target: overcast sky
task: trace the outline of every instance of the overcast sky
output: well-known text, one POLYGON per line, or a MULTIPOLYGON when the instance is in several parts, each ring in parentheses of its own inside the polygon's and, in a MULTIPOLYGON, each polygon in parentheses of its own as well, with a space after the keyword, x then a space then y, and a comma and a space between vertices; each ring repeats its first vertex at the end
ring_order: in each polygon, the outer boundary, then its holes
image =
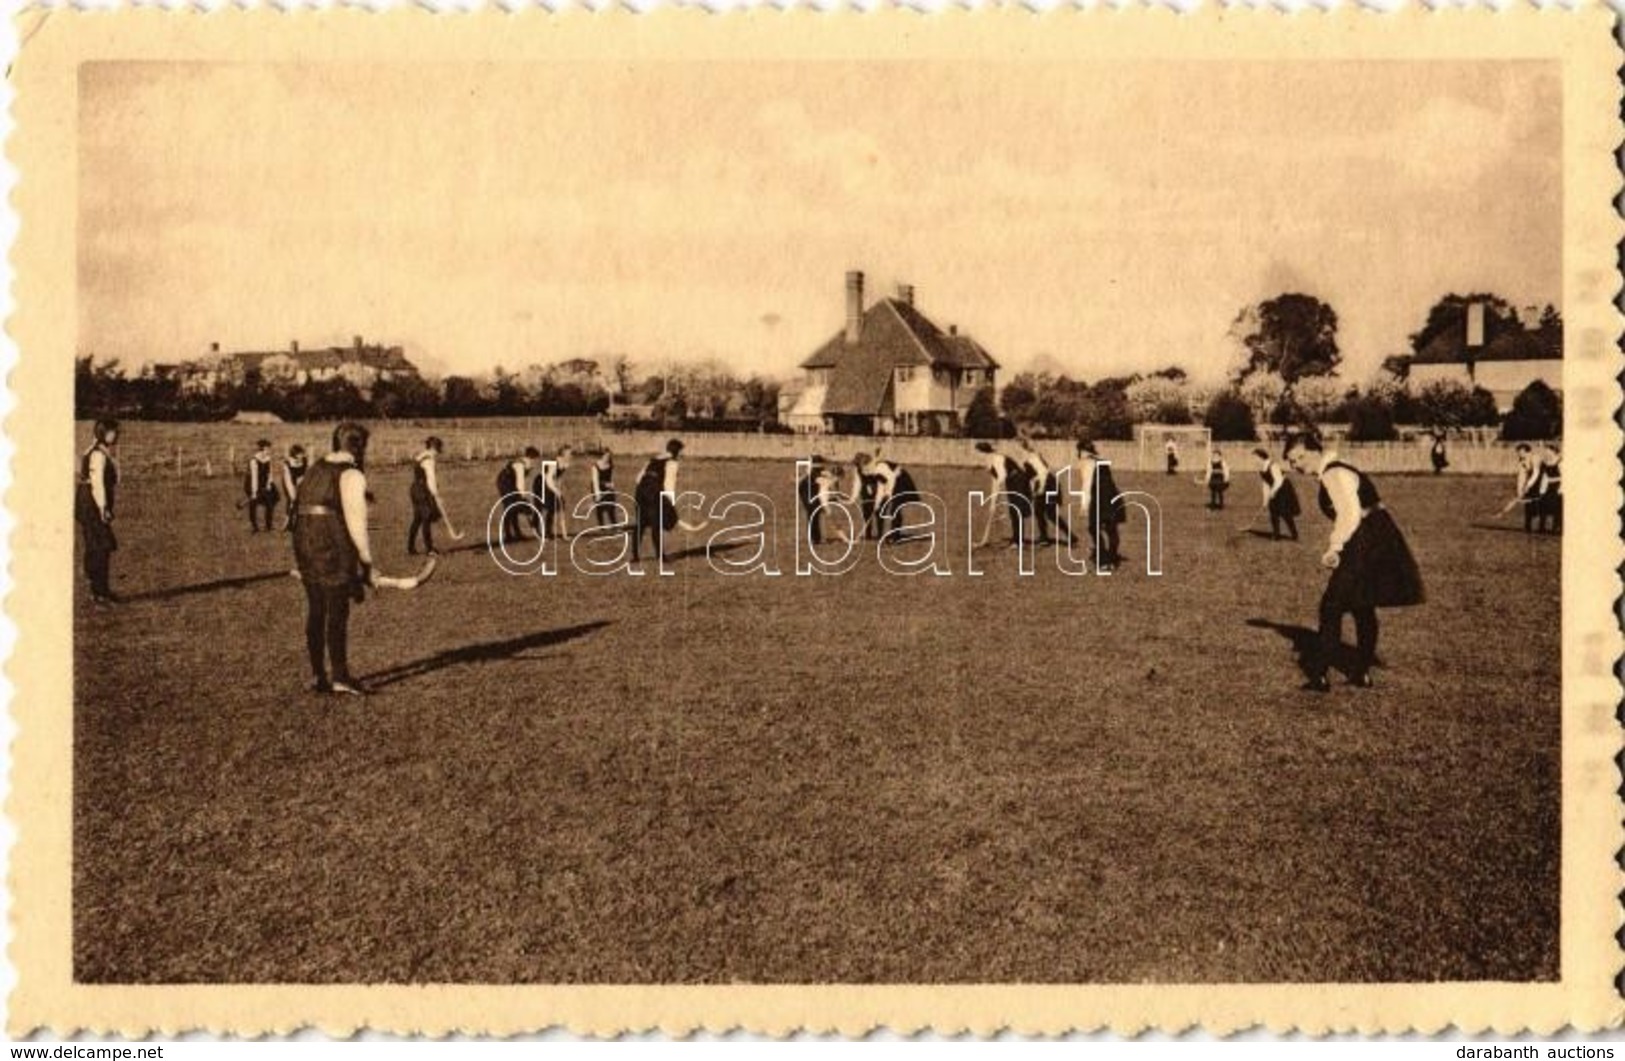
POLYGON ((863 268, 873 296, 909 281, 928 316, 971 332, 1012 369, 1043 360, 1084 378, 1180 363, 1200 376, 1219 375, 1235 354, 1226 332, 1241 305, 1291 289, 1320 296, 1339 312, 1347 377, 1364 379, 1418 327, 1432 302, 1447 291, 1493 290, 1518 305, 1561 301, 1561 84, 1555 63, 1252 63, 989 65, 914 63, 607 64, 408 66, 97 64, 81 68, 80 350, 133 363, 197 356, 216 340, 227 350, 329 345, 358 334, 396 344, 435 372, 469 372, 620 351, 648 365, 665 358, 717 357, 740 369, 785 373, 842 325, 844 271, 863 268))

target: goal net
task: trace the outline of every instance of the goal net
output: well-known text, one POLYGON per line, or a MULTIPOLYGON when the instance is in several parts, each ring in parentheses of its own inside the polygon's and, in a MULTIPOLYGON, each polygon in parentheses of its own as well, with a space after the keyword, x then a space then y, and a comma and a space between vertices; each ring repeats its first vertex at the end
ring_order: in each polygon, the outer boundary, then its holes
POLYGON ((1177 459, 1179 471, 1186 472, 1206 468, 1211 459, 1212 433, 1209 427, 1197 425, 1176 425, 1144 423, 1135 426, 1139 444, 1139 471, 1165 470, 1168 466, 1170 451, 1177 459))

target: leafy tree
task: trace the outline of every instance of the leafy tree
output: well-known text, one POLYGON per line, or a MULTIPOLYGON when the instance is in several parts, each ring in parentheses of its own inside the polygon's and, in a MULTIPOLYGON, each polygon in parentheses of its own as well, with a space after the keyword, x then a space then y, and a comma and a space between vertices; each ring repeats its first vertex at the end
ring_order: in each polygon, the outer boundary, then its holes
POLYGON ((976 392, 966 410, 964 424, 964 434, 968 437, 978 439, 993 439, 1005 437, 1005 425, 1000 416, 991 387, 983 387, 976 392))
POLYGON ((1501 438, 1507 441, 1541 440, 1559 438, 1562 434, 1562 398, 1549 385, 1537 378, 1515 397, 1511 409, 1502 425, 1501 438))
POLYGON ((1380 369, 1393 379, 1402 382, 1408 380, 1414 355, 1410 354, 1394 354, 1383 359, 1380 369))
POLYGON ((1390 404, 1377 394, 1365 394, 1350 400, 1346 406, 1346 417, 1349 425, 1348 438, 1355 442, 1376 441, 1392 441, 1398 438, 1390 404))
POLYGON ((1233 329, 1246 351, 1246 359, 1234 378, 1238 383, 1259 372, 1275 373, 1290 385, 1302 377, 1334 374, 1341 360, 1337 342, 1338 318, 1331 306, 1312 296, 1299 293, 1287 293, 1243 309, 1234 322, 1233 329))
POLYGON ((688 404, 684 396, 674 389, 663 394, 655 402, 652 410, 655 417, 668 427, 680 426, 682 422, 689 414, 688 404))
POLYGON ((1469 394, 1469 403, 1467 407, 1465 421, 1467 426, 1494 426, 1501 422, 1501 417, 1497 403, 1492 393, 1481 386, 1474 386, 1469 394))
POLYGON ((1287 384, 1278 374, 1271 372, 1259 372, 1251 375, 1236 389, 1237 395, 1246 403, 1255 422, 1275 420, 1276 411, 1287 391, 1287 384))
POLYGON ((1125 380, 1115 378, 1102 381, 1085 390, 1079 414, 1067 433, 1101 440, 1108 439, 1126 440, 1133 437, 1133 421, 1125 391, 1125 380))
POLYGON ((1132 416, 1139 422, 1189 423, 1187 404, 1188 388, 1182 379, 1157 374, 1138 381, 1128 386, 1124 391, 1132 416), (1166 419, 1170 415, 1182 418, 1166 419))
POLYGON ((1235 390, 1224 390, 1215 395, 1208 405, 1204 417, 1204 425, 1211 429, 1215 441, 1252 441, 1257 439, 1256 425, 1250 405, 1235 390))
POLYGON ((354 383, 342 378, 331 378, 310 382, 289 392, 277 401, 282 405, 281 410, 272 410, 289 419, 304 420, 328 420, 367 416, 372 410, 354 383))
POLYGON ((1417 394, 1414 401, 1415 420, 1428 427, 1450 428, 1472 426, 1493 426, 1501 421, 1493 395, 1482 387, 1469 388, 1459 381, 1444 380, 1430 383, 1417 394))
POLYGON ((442 386, 441 408, 444 413, 453 416, 466 416, 479 415, 485 410, 485 403, 478 382, 470 377, 462 376, 450 376, 445 379, 442 386))
POLYGON ((778 416, 778 404, 781 385, 776 381, 754 374, 741 385, 741 395, 744 414, 762 424, 776 423, 778 416))
POLYGON ((1471 413, 1472 394, 1467 385, 1451 380, 1440 380, 1425 385, 1416 396, 1416 404, 1420 422, 1429 427, 1452 428, 1466 426, 1471 413))
POLYGON ((93 354, 75 358, 75 414, 77 419, 94 419, 99 417, 123 415, 128 411, 124 407, 125 372, 116 361, 97 362, 93 354))
MULTIPOLYGON (((1007 382, 999 397, 998 407, 1009 420, 1016 422, 1024 422, 1031 419, 1031 411, 1038 399, 1039 394, 1053 385, 1053 378, 1046 374, 1020 373, 1007 382)), ((994 436, 976 436, 981 437, 998 437, 994 436)))
POLYGON ((1170 425, 1187 425, 1193 422, 1188 402, 1182 400, 1160 404, 1150 418, 1151 422, 1170 425))
POLYGON ((381 378, 373 385, 371 398, 375 413, 379 418, 388 419, 433 416, 438 411, 439 397, 434 387, 419 376, 410 375, 397 378, 381 378))
POLYGON ((1300 378, 1292 387, 1293 401, 1310 422, 1321 423, 1331 420, 1334 413, 1348 396, 1349 388, 1335 377, 1329 376, 1300 378))
POLYGON ((524 385, 518 375, 499 365, 493 370, 490 390, 493 409, 498 415, 522 415, 530 412, 531 393, 524 385))

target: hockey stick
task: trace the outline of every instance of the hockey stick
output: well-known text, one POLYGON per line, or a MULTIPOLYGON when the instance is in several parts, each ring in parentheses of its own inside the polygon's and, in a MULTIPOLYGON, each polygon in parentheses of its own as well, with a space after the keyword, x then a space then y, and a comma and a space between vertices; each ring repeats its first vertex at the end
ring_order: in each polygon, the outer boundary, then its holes
POLYGON ((1268 512, 1267 506, 1257 509, 1255 509, 1251 518, 1244 524, 1240 526, 1234 531, 1234 535, 1238 537, 1251 531, 1257 526, 1260 516, 1268 512))
MULTIPOLYGON (((407 591, 416 590, 430 580, 438 566, 438 556, 429 556, 414 575, 406 576, 393 576, 383 575, 374 571, 370 584, 377 588, 407 591)), ((301 572, 297 569, 292 569, 289 575, 296 580, 302 581, 301 572)))
POLYGON ((438 558, 430 555, 415 574, 408 576, 390 576, 378 574, 375 570, 372 577, 372 585, 379 588, 408 591, 417 589, 430 580, 438 566, 438 558))

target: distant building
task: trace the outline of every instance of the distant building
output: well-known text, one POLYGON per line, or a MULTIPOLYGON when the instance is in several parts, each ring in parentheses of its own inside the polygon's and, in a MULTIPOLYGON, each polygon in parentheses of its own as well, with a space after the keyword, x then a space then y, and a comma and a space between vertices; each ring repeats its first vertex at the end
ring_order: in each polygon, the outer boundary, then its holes
POLYGON ((419 371, 400 347, 366 343, 357 335, 350 346, 302 350, 296 340, 284 351, 244 351, 221 354, 218 343, 211 344, 209 357, 155 366, 155 374, 179 378, 184 393, 208 393, 223 384, 242 385, 253 377, 268 385, 280 383, 295 386, 338 378, 346 379, 365 392, 380 380, 418 377, 419 371))
POLYGON ((1516 328, 1505 330, 1480 346, 1468 346, 1466 330, 1452 329, 1439 333, 1410 363, 1409 378, 1413 392, 1435 382, 1454 381, 1469 387, 1481 387, 1493 394, 1498 409, 1504 414, 1509 411, 1516 396, 1535 380, 1542 380, 1555 391, 1562 392, 1562 331, 1560 326, 1530 330, 1516 328))
POLYGON ((846 275, 846 326, 800 364, 805 380, 781 417, 786 425, 801 433, 831 432, 861 434, 944 435, 959 433, 966 410, 980 389, 994 386, 998 364, 984 347, 952 326, 945 332, 915 307, 913 286, 900 285, 897 295, 864 307, 864 273, 853 271, 846 275))

